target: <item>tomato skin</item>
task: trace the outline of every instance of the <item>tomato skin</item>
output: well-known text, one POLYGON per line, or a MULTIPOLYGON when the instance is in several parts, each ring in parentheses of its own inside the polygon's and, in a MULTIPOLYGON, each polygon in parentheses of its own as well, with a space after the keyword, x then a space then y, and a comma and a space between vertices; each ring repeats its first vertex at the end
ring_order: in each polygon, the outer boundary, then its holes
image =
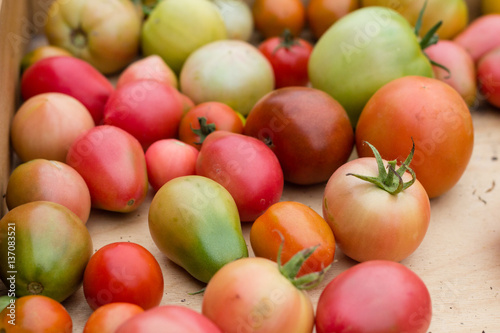
POLYGON ((193 132, 193 129, 200 129, 200 124, 198 118, 202 117, 206 118, 207 124, 214 124, 216 128, 215 130, 222 130, 240 134, 243 133, 243 123, 237 112, 226 104, 214 101, 210 101, 201 103, 191 108, 183 117, 179 126, 179 139, 197 149, 200 150, 202 144, 197 144, 201 141, 199 135, 193 132))
POLYGON ((384 159, 389 160, 397 159, 401 164, 405 159, 414 139, 415 146, 415 152, 411 167, 415 171, 417 178, 426 190, 429 197, 433 198, 441 195, 448 191, 458 182, 465 170, 472 154, 474 139, 474 131, 471 115, 467 105, 461 96, 450 86, 436 79, 414 76, 408 76, 393 81, 381 88, 371 99, 367 104, 362 113, 356 131, 356 149, 359 157, 373 156, 371 150, 364 142, 369 142, 377 148, 384 159))
POLYGON ((205 290, 202 306, 202 313, 210 319, 224 332, 257 332, 262 333, 285 332, 312 332, 314 324, 314 312, 312 304, 306 293, 298 289, 279 272, 277 264, 269 259, 252 257, 240 259, 227 264, 219 270, 209 282, 205 290))
POLYGON ((401 264, 389 261, 374 260, 353 266, 335 277, 323 290, 318 301, 316 316, 316 329, 318 333, 335 332, 372 333, 402 332, 415 333, 425 333, 430 325, 432 314, 432 308, 430 294, 424 282, 413 272, 401 264))
MULTIPOLYGON (((323 197, 323 216, 333 230, 337 246, 344 254, 359 262, 380 259, 396 261, 400 261, 407 257, 417 249, 426 234, 430 220, 430 203, 425 190, 417 180, 413 185, 396 195, 391 194, 373 184, 352 176, 346 176, 350 173, 371 176, 378 176, 378 170, 375 158, 358 158, 348 162, 335 171, 326 185, 323 197)), ((410 181, 411 177, 408 171, 402 178, 406 181, 410 181)))
POLYGON ((281 35, 286 28, 295 36, 299 36, 305 24, 305 8, 303 3, 299 0, 257 0, 253 2, 252 13, 254 19, 255 29, 261 33, 266 38, 281 35))
POLYGON ((456 36, 453 40, 466 49, 471 55, 474 61, 477 63, 481 57, 490 51, 500 46, 500 35, 496 32, 500 30, 500 14, 489 14, 478 17, 469 24, 466 29, 456 36))
POLYGON ((160 328, 170 332, 203 333, 223 333, 216 325, 203 315, 190 308, 174 305, 164 305, 146 311, 128 320, 119 327, 115 333, 143 333, 158 332, 160 328))
POLYGON ((206 138, 199 153, 196 166, 196 173, 214 180, 226 188, 234 199, 238 208, 241 221, 253 221, 259 216, 271 205, 279 201, 283 192, 284 182, 283 173, 278 160, 270 148, 261 141, 249 136, 223 131, 215 131, 206 138))
POLYGON ((36 62, 42 59, 55 56, 73 56, 70 52, 62 48, 56 46, 50 45, 43 45, 36 48, 23 56, 21 60, 21 71, 23 72, 29 67, 36 62))
POLYGON ((86 267, 83 282, 83 291, 88 304, 94 310, 103 305, 115 302, 126 302, 135 304, 146 310, 159 305, 163 297, 164 283, 162 270, 155 258, 148 250, 139 244, 128 242, 116 242, 105 245, 92 255, 86 267))
POLYGON ((107 303, 100 307, 93 312, 88 319, 83 329, 83 333, 114 333, 118 327, 130 318, 145 311, 141 307, 135 304, 123 302, 107 303))
POLYGON ((481 92, 484 97, 490 104, 500 109, 500 71, 499 67, 500 59, 500 46, 484 55, 479 61, 477 65, 477 76, 481 92))
POLYGON ((288 46, 284 45, 284 39, 281 35, 280 37, 272 37, 265 40, 259 44, 258 48, 270 62, 274 72, 275 80, 275 88, 280 88, 288 86, 305 86, 309 83, 308 70, 308 62, 313 46, 307 41, 301 38, 297 38, 289 37, 294 40, 287 42, 292 44, 288 46))
POLYGON ((72 320, 68 312, 60 303, 49 297, 38 295, 22 296, 0 313, 0 331, 12 333, 47 333, 52 332, 71 333, 73 328, 72 320), (15 326, 8 322, 12 320, 9 314, 15 314, 15 326))
POLYGON ((310 30, 315 38, 319 39, 330 26, 334 24, 337 20, 360 7, 359 0, 310 0, 306 8, 306 15, 310 30))
POLYGON ((139 60, 135 61, 126 67, 124 71, 120 74, 116 83, 116 87, 117 89, 126 84, 133 81, 146 80, 153 80, 161 82, 178 89, 178 80, 176 75, 173 71, 163 60, 160 56, 153 54, 154 55, 147 56, 139 60))
POLYGON ((74 57, 62 56, 57 56, 39 60, 24 72, 21 79, 21 91, 22 97, 26 100, 35 95, 48 92, 60 92, 71 96, 77 99, 88 109, 96 125, 100 125, 103 115, 104 107, 110 95, 114 90, 113 86, 107 78, 91 65, 85 61, 74 57), (73 78, 78 76, 78 81, 73 78), (68 73, 72 73, 71 77, 68 73))
POLYGON ((352 127, 346 112, 340 104, 324 92, 317 89, 306 87, 288 87, 275 90, 264 97, 254 106, 247 118, 244 133, 267 143, 278 158, 286 181, 298 184, 312 184, 327 181, 335 169, 347 161, 352 151, 354 143, 354 136, 352 127))
POLYGON ((252 225, 250 232, 250 242, 255 255, 259 257, 267 258, 276 262, 279 248, 283 241, 283 246, 281 254, 281 261, 283 264, 289 261, 291 257, 301 250, 318 245, 318 247, 308 259, 304 263, 298 275, 299 276, 313 272, 317 272, 328 266, 333 262, 335 251, 335 241, 333 233, 327 222, 317 213, 309 207, 299 202, 287 201, 283 201, 272 205, 266 212, 257 218, 252 225))
POLYGON ((92 207, 117 212, 129 212, 138 208, 145 199, 148 189, 147 169, 143 150, 141 145, 132 135, 117 127, 109 125, 102 125, 93 128, 77 138, 70 148, 65 162, 78 171, 85 181, 90 191, 92 202, 92 207))

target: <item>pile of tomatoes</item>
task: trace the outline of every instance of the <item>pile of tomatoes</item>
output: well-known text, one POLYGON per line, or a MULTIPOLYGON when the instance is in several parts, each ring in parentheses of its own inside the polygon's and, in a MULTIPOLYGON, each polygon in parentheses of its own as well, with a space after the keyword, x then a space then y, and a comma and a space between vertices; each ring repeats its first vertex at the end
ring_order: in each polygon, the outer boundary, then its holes
POLYGON ((20 163, 11 174, 5 196, 9 211, 0 221, 0 276, 9 294, 1 298, 0 332, 72 332, 72 319, 61 303, 81 287, 92 311, 83 332, 422 332, 427 332, 432 318, 431 297, 422 279, 399 262, 415 252, 426 235, 431 213, 430 200, 449 192, 465 172, 475 140, 470 108, 483 99, 500 108, 500 38, 500 9, 492 2, 484 1, 484 15, 469 23, 465 1, 418 1, 396 7, 392 1, 318 0, 255 0, 250 4, 236 0, 189 0, 85 2, 54 1, 44 30, 50 44, 39 47, 24 57, 20 89, 23 101, 12 121, 11 142, 20 163), (105 210, 117 215, 131 213, 147 203, 149 234, 160 252, 205 286, 201 311, 162 303, 165 283, 160 262, 144 246, 133 242, 114 242, 94 250, 91 235, 85 226, 92 210, 105 210), (281 200, 288 183, 305 187, 323 183, 322 214, 299 202, 281 200), (318 287, 333 262, 337 249, 358 263, 328 282, 315 306, 305 291, 318 287), (241 223, 251 223, 248 245, 245 240, 241 223), (81 15, 80 25, 65 19, 78 11, 81 15), (108 22, 98 19, 99 15, 110 15, 108 22))

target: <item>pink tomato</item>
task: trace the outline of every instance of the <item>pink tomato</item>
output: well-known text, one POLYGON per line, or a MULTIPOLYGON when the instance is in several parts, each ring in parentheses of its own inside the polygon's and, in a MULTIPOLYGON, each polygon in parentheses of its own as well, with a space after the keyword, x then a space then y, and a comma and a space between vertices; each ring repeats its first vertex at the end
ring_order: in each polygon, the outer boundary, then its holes
POLYGON ((464 30, 454 38, 454 41, 464 47, 471 55, 474 61, 476 62, 484 55, 495 48, 500 46, 500 34, 497 32, 500 31, 500 14, 490 14, 488 15, 484 15, 477 18, 468 25, 465 30, 464 30))
POLYGON ((134 62, 129 65, 125 69, 120 75, 116 84, 116 88, 119 88, 129 82, 146 79, 159 81, 177 88, 178 84, 177 76, 169 66, 164 61, 159 55, 151 55, 134 62))
POLYGON ((477 75, 481 93, 488 102, 495 107, 500 108, 500 47, 499 47, 489 52, 480 59, 477 65, 477 75))

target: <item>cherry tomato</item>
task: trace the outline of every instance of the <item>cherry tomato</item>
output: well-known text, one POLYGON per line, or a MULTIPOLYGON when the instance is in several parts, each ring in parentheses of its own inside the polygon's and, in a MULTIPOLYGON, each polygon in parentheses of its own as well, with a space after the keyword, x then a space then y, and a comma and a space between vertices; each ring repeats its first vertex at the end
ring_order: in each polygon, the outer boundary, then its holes
POLYGON ((255 0, 252 7, 252 13, 254 20, 256 30, 260 32, 265 38, 281 35, 286 28, 295 36, 298 36, 301 32, 305 24, 305 6, 301 0, 255 0))
POLYGON ((306 16, 309 27, 313 35, 317 39, 319 39, 327 29, 339 19, 352 11, 357 9, 360 7, 359 0, 310 0, 306 8, 306 16))
POLYGON ((390 261, 374 260, 353 266, 335 277, 323 290, 318 301, 316 315, 316 329, 318 333, 336 332, 373 333, 401 332, 410 333, 425 333, 430 325, 432 313, 431 299, 427 287, 417 274, 401 264, 390 261))
POLYGON ((61 333, 71 333, 73 328, 72 320, 68 312, 60 303, 49 297, 38 295, 22 296, 9 304, 0 314, 0 332, 13 333, 27 333, 29 332, 44 333, 56 332, 61 333))
POLYGON ((283 201, 272 205, 268 210, 254 221, 250 231, 250 242, 255 255, 261 257, 276 261, 281 243, 283 242, 283 247, 281 255, 282 262, 285 263, 294 255, 301 250, 317 245, 318 247, 308 259, 304 263, 298 275, 301 276, 308 273, 320 271, 331 264, 333 262, 335 251, 335 241, 333 233, 329 225, 319 214, 309 207, 299 202, 287 201, 283 201))
POLYGON ((130 318, 145 311, 145 310, 136 304, 121 302, 117 302, 115 303, 109 303, 102 306, 97 309, 91 314, 86 323, 83 330, 83 333, 114 333, 118 327, 130 318))
POLYGON ((271 37, 263 41, 258 48, 270 62, 275 76, 275 88, 279 88, 289 86, 305 86, 309 83, 308 70, 308 61, 314 47, 307 41, 301 38, 296 38, 286 29, 280 37, 271 37))
POLYGON ((153 255, 145 248, 135 243, 127 242, 117 242, 106 245, 98 250, 90 259, 84 273, 83 284, 83 289, 86 300, 90 307, 94 310, 105 304, 116 302, 126 302, 138 305, 144 309, 149 309, 159 305, 163 296, 164 283, 161 268, 153 255))
POLYGON ((238 113, 226 104, 215 101, 211 101, 201 103, 191 108, 183 117, 179 126, 179 139, 184 142, 194 147, 199 150, 203 142, 207 135, 216 130, 223 130, 241 134, 243 131, 243 123, 238 113), (200 120, 200 118, 204 118, 204 120, 200 120))
POLYGON ((479 61, 477 65, 477 76, 481 92, 485 99, 492 105, 500 109, 500 46, 484 55, 479 61))
POLYGON ((448 191, 459 181, 467 166, 473 150, 474 134, 472 119, 468 106, 458 92, 447 84, 436 79, 417 76, 407 76, 390 82, 377 91, 369 101, 363 110, 356 129, 356 149, 359 157, 373 156, 371 150, 364 142, 368 141, 378 149, 382 157, 387 160, 396 159, 401 162, 406 158, 413 137, 416 148, 412 166, 420 182, 426 190, 430 198, 436 197, 448 191))

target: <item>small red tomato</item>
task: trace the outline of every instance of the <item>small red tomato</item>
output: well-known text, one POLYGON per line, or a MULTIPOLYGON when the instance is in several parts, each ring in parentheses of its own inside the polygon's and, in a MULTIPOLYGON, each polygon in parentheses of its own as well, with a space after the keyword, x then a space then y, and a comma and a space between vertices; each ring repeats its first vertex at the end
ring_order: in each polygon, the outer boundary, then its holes
POLYGON ((165 183, 174 178, 182 176, 193 175, 196 173, 196 161, 199 153, 197 149, 183 142, 176 139, 165 139, 154 142, 148 149, 145 154, 147 170, 148 170, 148 179, 154 190, 158 191, 165 183))
POLYGON ((322 292, 318 301, 315 320, 317 333, 339 332, 374 333, 401 332, 414 333, 425 333, 430 325, 432 310, 430 294, 424 282, 412 271, 403 265, 392 261, 374 260, 353 266, 340 274, 331 281, 322 292))
POLYGON ((179 139, 184 142, 194 147, 199 150, 203 142, 207 135, 216 130, 223 130, 241 134, 243 131, 243 122, 239 114, 228 105, 217 101, 209 101, 197 105, 193 107, 185 114, 180 123, 179 128, 179 139), (204 118, 203 120, 199 118, 204 118))
POLYGON ((485 99, 492 105, 500 109, 500 47, 489 52, 480 59, 477 65, 477 76, 481 92, 485 99))
POLYGON ((160 266, 153 255, 145 248, 135 243, 127 242, 115 242, 107 245, 98 250, 90 259, 84 273, 83 284, 83 291, 88 304, 94 310, 103 305, 115 302, 124 302, 136 304, 144 309, 149 309, 159 305, 163 297, 164 283, 162 271, 160 266))
POLYGON ((117 302, 115 303, 109 303, 100 307, 93 312, 88 319, 84 327, 83 333, 115 333, 116 329, 127 320, 140 313, 144 312, 144 309, 135 304, 122 302, 117 302))
POLYGON ((272 37, 265 40, 257 47, 269 61, 273 69, 275 78, 275 88, 291 86, 305 86, 309 83, 308 68, 308 63, 313 47, 309 42, 301 38, 297 38, 292 35, 289 30, 285 30, 281 37, 272 37))

